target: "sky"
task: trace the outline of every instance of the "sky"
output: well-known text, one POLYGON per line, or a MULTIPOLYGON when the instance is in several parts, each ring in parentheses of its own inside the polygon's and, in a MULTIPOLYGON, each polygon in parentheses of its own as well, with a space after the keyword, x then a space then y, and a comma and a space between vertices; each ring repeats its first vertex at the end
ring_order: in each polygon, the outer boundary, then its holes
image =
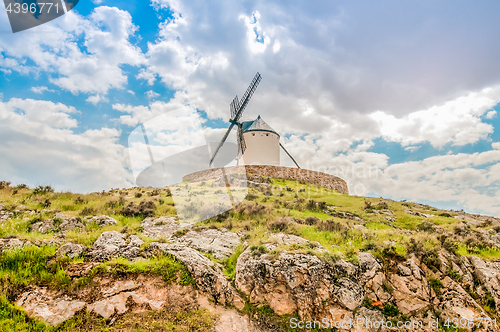
MULTIPOLYGON (((0 179, 32 186, 51 185, 58 191, 89 192, 134 186, 136 178, 131 162, 130 137, 142 123, 152 123, 169 112, 188 109, 202 128, 206 143, 219 141, 228 125, 229 105, 235 95, 241 96, 257 71, 263 78, 244 114, 243 119, 254 119, 259 115, 281 135, 281 141, 302 167, 339 176, 346 180, 351 194, 422 202, 443 208, 500 216, 500 41, 499 1, 438 1, 275 1, 81 0, 73 10, 50 22, 18 33, 12 33, 5 7, 0 7, 0 179)), ((175 143, 192 147, 203 144, 195 134, 193 139, 175 143)), ((292 161, 282 155, 283 165, 292 166, 292 161)), ((235 130, 228 141, 235 142, 235 130)))

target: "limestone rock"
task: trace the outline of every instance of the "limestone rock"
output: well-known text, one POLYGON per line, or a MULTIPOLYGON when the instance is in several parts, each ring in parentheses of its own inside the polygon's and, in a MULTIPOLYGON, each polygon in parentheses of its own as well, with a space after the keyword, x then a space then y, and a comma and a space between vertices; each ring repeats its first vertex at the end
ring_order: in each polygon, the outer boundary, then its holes
POLYGON ((265 254, 258 257, 252 255, 252 251, 248 249, 240 255, 237 264, 235 286, 250 297, 252 303, 266 302, 278 315, 290 314, 296 311, 302 319, 309 318, 332 317, 329 311, 341 305, 352 310, 360 305, 364 297, 364 289, 353 281, 344 277, 339 277, 338 270, 342 269, 346 275, 354 273, 358 269, 346 262, 338 267, 324 263, 317 256, 295 253, 282 252, 278 258, 265 254))
POLYGON ((12 218, 13 217, 13 213, 8 211, 2 210, 0 210, 0 223, 8 220, 12 218))
POLYGON ((500 262, 487 262, 478 257, 473 256, 469 258, 471 264, 474 269, 474 274, 491 294, 496 304, 496 310, 497 314, 500 314, 500 262))
POLYGON ((404 276, 411 276, 412 274, 412 273, 411 269, 403 265, 399 264, 398 267, 398 271, 399 275, 404 276))
POLYGON ((84 251, 86 249, 82 245, 73 243, 67 243, 58 248, 59 249, 55 252, 57 257, 66 256, 72 258, 80 256, 84 251))
POLYGON ((199 231, 190 231, 184 235, 179 237, 174 237, 173 241, 187 246, 194 249, 210 253, 217 259, 223 259, 229 257, 241 243, 239 236, 235 233, 213 229, 206 229, 199 231))
POLYGON ((86 303, 82 301, 74 300, 66 296, 57 296, 56 294, 52 294, 46 288, 35 288, 22 294, 16 303, 26 311, 30 317, 34 317, 42 320, 53 326, 56 326, 73 316, 77 312, 81 310, 85 307, 86 303))
MULTIPOLYGON (((378 272, 382 270, 382 267, 372 254, 363 252, 357 254, 359 261, 359 280, 361 284, 365 283, 369 280, 375 277, 378 272)), ((351 275, 353 274, 351 271, 351 275)))
POLYGON ((83 223, 80 222, 77 218, 73 217, 72 218, 64 220, 64 221, 59 227, 59 228, 61 231, 65 231, 79 229, 83 229, 84 227, 83 223))
POLYGON ((17 250, 33 244, 29 241, 23 240, 15 238, 9 238, 7 239, 0 239, 0 251, 6 249, 17 250))
POLYGON ((186 223, 180 223, 176 218, 172 217, 160 217, 155 219, 148 217, 142 221, 141 226, 144 228, 143 233, 145 235, 152 238, 157 239, 161 238, 170 239, 175 232, 179 230, 186 229, 190 229, 192 226, 192 224, 186 223))
POLYGON ((54 224, 53 220, 49 219, 44 221, 35 223, 31 225, 31 230, 34 232, 39 232, 43 234, 47 233, 52 230, 54 229, 54 224))
MULTIPOLYGON (((380 323, 386 321, 385 317, 380 311, 376 310, 372 310, 362 307, 357 312, 354 319, 356 328, 355 331, 358 332, 375 332, 382 331, 382 325, 380 323), (378 322, 379 324, 375 324, 378 322)), ((383 330, 386 331, 386 329, 383 330)))
POLYGON ((315 249, 319 251, 325 251, 324 247, 320 243, 316 241, 310 241, 301 237, 295 235, 282 233, 274 233, 269 236, 269 240, 273 243, 266 244, 266 246, 269 250, 273 250, 278 245, 293 245, 291 244, 304 245, 309 244, 315 249))
POLYGON ((107 231, 102 233, 94 243, 90 251, 85 255, 93 261, 105 261, 111 259, 111 258, 120 256, 131 260, 137 257, 140 253, 140 246, 143 242, 140 238, 135 235, 131 235, 128 239, 128 244, 126 234, 121 233, 114 231, 107 231))
POLYGON ((209 259, 195 250, 187 247, 183 245, 162 243, 154 242, 149 245, 148 251, 152 252, 159 251, 170 255, 183 262, 191 274, 199 289, 208 294, 213 298, 214 302, 222 305, 229 304, 234 304, 240 311, 244 306, 244 302, 224 276, 218 267, 209 259))
POLYGON ((91 223, 93 222, 100 226, 111 225, 115 225, 118 223, 117 222, 114 218, 104 215, 99 215, 101 216, 97 216, 85 218, 87 222, 91 223))

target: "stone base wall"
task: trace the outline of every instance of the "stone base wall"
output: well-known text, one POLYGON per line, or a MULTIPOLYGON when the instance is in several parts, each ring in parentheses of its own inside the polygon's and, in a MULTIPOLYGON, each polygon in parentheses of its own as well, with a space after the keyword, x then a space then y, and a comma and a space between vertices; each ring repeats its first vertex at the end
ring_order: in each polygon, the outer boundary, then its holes
POLYGON ((347 183, 339 177, 320 172, 302 169, 278 166, 262 165, 248 165, 244 166, 227 167, 223 169, 209 169, 190 174, 183 177, 183 182, 187 181, 192 182, 204 181, 215 178, 220 176, 222 170, 228 175, 235 174, 241 174, 245 171, 248 177, 255 176, 255 175, 290 180, 302 181, 326 188, 331 189, 343 194, 349 194, 347 183))

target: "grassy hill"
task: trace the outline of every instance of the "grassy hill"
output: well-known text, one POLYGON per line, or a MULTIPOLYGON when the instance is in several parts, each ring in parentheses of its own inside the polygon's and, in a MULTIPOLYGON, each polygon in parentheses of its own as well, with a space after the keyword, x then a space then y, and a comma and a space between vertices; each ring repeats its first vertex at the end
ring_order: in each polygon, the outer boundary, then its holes
MULTIPOLYGON (((379 259, 403 259, 411 253, 417 253, 430 267, 441 247, 457 255, 473 255, 492 261, 500 259, 500 249, 491 241, 487 241, 483 235, 500 233, 500 224, 497 218, 470 215, 463 212, 442 210, 423 204, 379 198, 350 196, 305 183, 275 179, 262 178, 272 188, 271 193, 250 189, 246 200, 230 211, 196 224, 198 228, 224 228, 231 232, 243 232, 245 241, 256 254, 267 251, 263 244, 269 241, 270 234, 280 232, 296 235, 311 241, 302 245, 280 245, 270 253, 277 256, 283 250, 313 254, 328 262, 344 259, 356 264, 358 252, 369 252, 379 259), (327 251, 316 251, 318 241, 327 251)), ((93 273, 75 283, 67 276, 66 267, 72 263, 85 261, 81 258, 53 259, 57 243, 72 242, 90 247, 102 232, 111 230, 139 236, 144 242, 142 249, 154 240, 142 234, 141 221, 146 217, 177 216, 170 189, 128 188, 88 194, 78 194, 67 192, 54 192, 48 185, 31 189, 24 185, 12 186, 7 182, 0 182, 0 218, 7 219, 0 222, 0 239, 15 238, 28 241, 39 246, 24 248, 18 251, 4 250, 0 256, 0 280, 3 295, 0 299, 0 330, 43 331, 52 329, 42 323, 31 319, 12 304, 13 294, 33 283, 48 285, 60 289, 76 289, 91 281, 92 277, 100 272, 153 273, 178 282, 191 283, 184 267, 170 257, 154 258, 134 263, 118 258, 95 267, 93 273), (105 214, 117 220, 117 225, 98 226, 87 222, 84 228, 66 231, 63 237, 57 230, 63 217, 80 219, 105 214), (32 231, 32 225, 48 219, 54 220, 54 230, 44 234, 32 231), (176 279, 177 274, 185 277, 176 279)), ((178 319, 180 313, 165 312, 152 319, 171 324, 172 330, 201 331, 212 324, 214 318, 204 311, 193 311, 189 316, 192 321, 188 324, 185 319, 178 319)), ((65 323, 58 330, 80 329, 111 330, 118 328, 107 326, 104 321, 81 315, 65 323)), ((242 250, 241 245, 232 256, 223 260, 217 260, 207 253, 208 257, 220 264, 229 280, 234 280, 236 261, 242 250)), ((122 321, 130 330, 134 329, 122 321)))

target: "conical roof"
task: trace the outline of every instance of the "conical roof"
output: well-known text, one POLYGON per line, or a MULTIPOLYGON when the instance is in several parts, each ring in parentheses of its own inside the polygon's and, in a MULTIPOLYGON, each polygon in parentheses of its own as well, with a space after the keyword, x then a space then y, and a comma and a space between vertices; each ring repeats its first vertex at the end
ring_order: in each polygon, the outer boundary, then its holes
POLYGON ((243 128, 243 133, 248 132, 257 131, 261 131, 270 132, 280 136, 277 132, 264 121, 259 115, 256 120, 252 121, 246 121, 242 122, 243 128))

